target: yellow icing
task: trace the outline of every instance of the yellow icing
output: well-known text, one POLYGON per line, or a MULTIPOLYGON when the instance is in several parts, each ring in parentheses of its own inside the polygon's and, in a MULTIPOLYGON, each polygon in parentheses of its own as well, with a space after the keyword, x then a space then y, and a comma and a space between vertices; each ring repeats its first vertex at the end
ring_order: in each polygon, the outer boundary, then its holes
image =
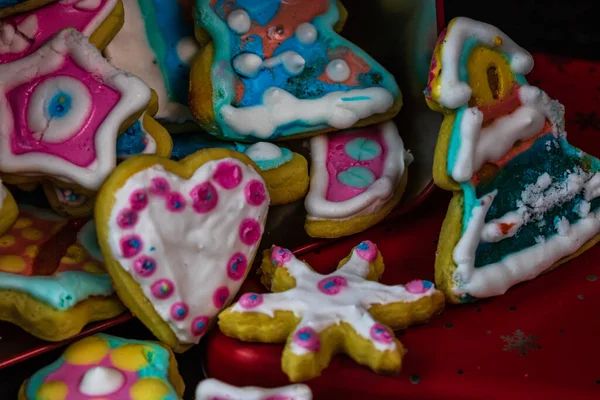
POLYGON ((478 107, 491 105, 497 102, 501 99, 509 95, 514 85, 514 75, 511 69, 509 62, 506 57, 494 50, 484 47, 476 47, 472 52, 468 60, 467 65, 469 80, 469 85, 472 89, 472 96, 468 106, 473 107, 478 107), (497 89, 495 96, 491 88, 493 84, 489 79, 488 70, 493 68, 497 77, 497 89))
POLYGON ((37 229, 28 227, 29 228, 24 228, 21 233, 22 237, 26 239, 34 241, 40 240, 43 236, 43 232, 37 229))
POLYGON ((10 235, 11 234, 7 234, 1 237, 0 238, 0 247, 9 247, 15 244, 16 241, 14 236, 10 235))
POLYGON ((19 273, 24 271, 26 267, 26 262, 22 257, 15 255, 0 255, 0 271, 12 273, 19 273))
POLYGON ((39 252, 39 247, 35 245, 30 245, 26 247, 25 251, 25 255, 33 259, 33 258, 37 257, 37 256, 39 252))
POLYGON ((148 352, 151 351, 148 347, 140 344, 127 344, 111 350, 111 360, 114 366, 125 371, 135 372, 149 365, 149 362, 147 356, 148 352))
POLYGON ((170 393, 170 389, 167 384, 163 381, 159 379, 155 378, 142 378, 131 387, 130 391, 130 395, 132 400, 161 400, 165 397, 170 393))
POLYGON ((14 225, 13 226, 14 229, 22 229, 27 227, 33 224, 33 223, 32 219, 23 217, 24 218, 18 218, 14 225))
POLYGON ((88 272, 92 274, 103 274, 107 272, 103 269, 101 264, 95 261, 90 261, 85 263, 83 267, 84 271, 88 272))
POLYGON ((68 386, 64 383, 60 381, 51 381, 41 384, 36 393, 36 400, 63 400, 66 398, 68 391, 68 386))
POLYGON ((110 349, 108 342, 101 338, 93 336, 82 339, 68 347, 63 356, 68 363, 76 365, 84 365, 95 364, 101 361, 108 353, 110 349))

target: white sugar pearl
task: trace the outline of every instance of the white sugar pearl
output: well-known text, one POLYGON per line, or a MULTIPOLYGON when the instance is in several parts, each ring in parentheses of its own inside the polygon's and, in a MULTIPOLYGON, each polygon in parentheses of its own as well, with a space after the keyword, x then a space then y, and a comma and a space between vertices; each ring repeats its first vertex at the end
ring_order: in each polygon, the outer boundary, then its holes
POLYGON ((248 14, 245 10, 241 9, 236 9, 229 13, 227 19, 227 23, 230 29, 240 35, 246 33, 250 30, 251 24, 251 20, 248 14))
POLYGON ((350 69, 348 65, 344 60, 340 59, 336 59, 329 62, 326 68, 326 74, 332 81, 337 82, 343 82, 347 80, 350 76, 350 69))
POLYGON ((251 78, 256 76, 259 70, 262 65, 263 61, 258 55, 250 53, 243 53, 234 58, 233 62, 233 66, 236 72, 242 76, 251 78))
POLYGON ((99 366, 97 366, 90 369, 84 374, 79 387, 79 391, 86 396, 104 396, 112 394, 121 388, 125 382, 125 378, 122 372, 114 368, 99 366))
POLYGON ((307 45, 311 44, 315 42, 317 38, 317 31, 315 27, 310 23, 301 23, 296 29, 295 33, 298 40, 302 43, 307 45))

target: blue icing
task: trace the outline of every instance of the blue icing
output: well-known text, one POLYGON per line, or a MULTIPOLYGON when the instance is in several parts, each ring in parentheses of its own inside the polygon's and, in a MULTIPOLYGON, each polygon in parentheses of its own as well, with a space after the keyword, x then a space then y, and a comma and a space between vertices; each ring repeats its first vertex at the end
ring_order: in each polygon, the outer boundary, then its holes
POLYGON ((338 173, 337 178, 340 182, 347 186, 358 188, 365 188, 371 185, 376 179, 374 173, 366 167, 355 166, 347 169, 338 173))
POLYGON ((8 273, 0 272, 0 289, 13 290, 24 292, 58 310, 65 311, 91 296, 108 296, 114 293, 112 284, 108 275, 104 274, 100 275, 91 274, 87 272, 79 271, 65 271, 53 276, 25 276, 8 273))
POLYGON ((48 106, 48 115, 52 118, 61 118, 68 114, 71 108, 72 104, 71 105, 72 100, 70 95, 64 92, 60 91, 52 98, 48 106))
MULTIPOLYGON (((219 0, 211 10, 210 0, 199 0, 197 4, 197 24, 207 30, 213 38, 224 38, 216 41, 215 56, 211 73, 213 85, 215 117, 223 136, 236 139, 248 138, 235 132, 224 120, 220 111, 223 106, 228 105, 246 107, 261 105, 264 92, 271 87, 280 87, 300 99, 320 98, 331 92, 341 92, 368 87, 384 87, 395 97, 399 95, 399 89, 392 75, 363 51, 334 32, 332 28, 338 20, 339 16, 336 0, 331 0, 328 12, 310 21, 318 31, 317 39, 314 44, 306 45, 299 42, 295 35, 289 37, 274 50, 274 57, 286 51, 293 51, 301 55, 306 62, 303 72, 293 77, 281 64, 270 69, 264 68, 259 71, 256 77, 250 78, 235 75, 231 66, 231 60, 241 53, 248 52, 259 55, 263 60, 262 39, 254 36, 242 43, 241 36, 230 30, 225 19, 226 7, 243 8, 254 21, 265 27, 277 14, 282 0, 238 0, 234 2, 226 0, 219 0), (326 83, 316 78, 323 74, 329 61, 327 49, 347 48, 371 65, 370 72, 360 74, 357 78, 361 88, 338 83, 326 83), (238 103, 234 101, 235 92, 232 79, 234 75, 241 80, 245 88, 242 98, 238 103)), ((302 132, 321 129, 327 125, 323 123, 308 123, 304 121, 294 121, 277 127, 271 138, 293 135, 302 132)), ((367 96, 348 97, 345 101, 363 101, 370 100, 367 96)))
POLYGON ((23 3, 28 0, 0 0, 0 8, 8 7, 23 3))
POLYGON ((79 243, 83 246, 94 259, 102 261, 104 259, 99 246, 96 230, 95 220, 89 220, 81 229, 78 234, 78 239, 79 243))
POLYGON ((116 149, 117 157, 121 157, 142 154, 146 147, 146 144, 144 140, 146 134, 142 127, 142 122, 138 120, 122 134, 117 138, 116 149))
POLYGON ((364 101, 370 100, 371 98, 367 96, 356 96, 352 97, 342 97, 341 100, 345 102, 364 101))
POLYGON ((377 157, 381 154, 382 150, 381 145, 376 141, 364 138, 356 138, 346 143, 344 150, 345 150, 346 154, 355 160, 360 161, 365 161, 373 159, 377 157))
POLYGON ((188 105, 190 69, 180 58, 177 51, 177 46, 182 39, 188 37, 194 37, 194 25, 185 19, 184 11, 178 1, 170 0, 138 0, 139 6, 145 21, 146 33, 149 42, 157 57, 157 62, 163 76, 170 101, 188 105))
POLYGON ((289 149, 285 148, 279 148, 282 152, 281 156, 274 159, 262 160, 254 160, 254 161, 262 171, 265 171, 278 168, 283 165, 292 160, 293 154, 289 149))

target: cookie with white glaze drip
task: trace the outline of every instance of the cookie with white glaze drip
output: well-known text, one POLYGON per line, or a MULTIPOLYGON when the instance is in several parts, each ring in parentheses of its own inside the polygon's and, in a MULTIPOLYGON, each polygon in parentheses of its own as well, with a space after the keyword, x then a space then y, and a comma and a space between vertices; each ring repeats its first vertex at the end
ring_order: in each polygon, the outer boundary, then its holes
POLYGON ((504 294, 510 287, 533 278, 580 254, 599 240, 600 220, 597 215, 600 204, 600 161, 569 144, 564 129, 564 107, 541 90, 528 84, 525 76, 533 67, 533 57, 496 27, 466 18, 455 18, 441 35, 435 48, 425 95, 430 108, 445 113, 437 144, 434 163, 434 181, 441 187, 454 192, 440 236, 436 261, 436 283, 451 302, 461 302, 504 294))
POLYGON ((343 27, 347 14, 341 3, 335 0, 302 0, 298 1, 268 0, 261 2, 242 0, 227 2, 215 0, 200 0, 196 6, 197 37, 205 46, 191 68, 190 105, 193 115, 206 131, 229 140, 254 141, 293 138, 385 121, 396 115, 401 106, 401 94, 393 76, 361 49, 337 34, 343 27))
POLYGON ((196 391, 195 400, 235 399, 236 400, 275 400, 279 399, 292 400, 312 400, 312 392, 308 386, 301 384, 292 385, 276 388, 240 387, 236 387, 214 379, 205 379, 197 386, 196 391))

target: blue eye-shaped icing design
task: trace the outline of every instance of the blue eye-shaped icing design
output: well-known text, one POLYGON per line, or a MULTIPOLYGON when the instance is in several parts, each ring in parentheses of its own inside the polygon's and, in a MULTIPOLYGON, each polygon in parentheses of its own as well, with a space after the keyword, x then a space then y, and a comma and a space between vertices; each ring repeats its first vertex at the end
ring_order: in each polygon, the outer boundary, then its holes
POLYGON ((35 88, 28 106, 27 115, 28 126, 34 137, 38 140, 50 143, 60 143, 77 134, 88 120, 92 110, 92 102, 91 95, 87 87, 80 81, 70 77, 62 76, 48 78, 35 88))

